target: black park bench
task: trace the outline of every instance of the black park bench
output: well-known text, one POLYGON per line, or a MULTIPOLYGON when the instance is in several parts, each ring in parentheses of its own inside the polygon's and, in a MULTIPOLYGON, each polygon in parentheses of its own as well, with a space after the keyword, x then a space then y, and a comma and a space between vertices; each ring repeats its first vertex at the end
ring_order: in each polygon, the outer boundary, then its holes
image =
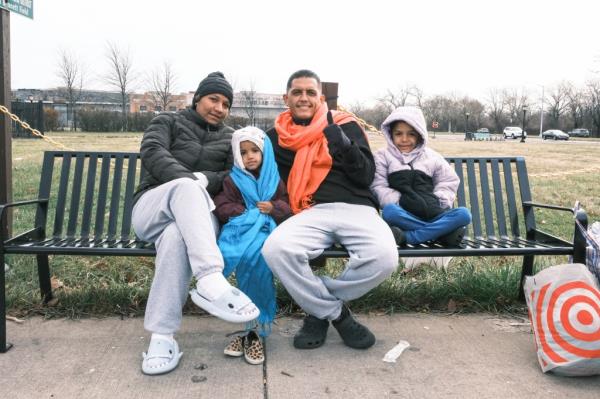
MULTIPOLYGON (((0 218, 10 208, 32 205, 37 207, 33 229, 11 237, 0 236, 0 352, 6 352, 11 346, 6 342, 5 273, 4 266, 5 254, 36 254, 42 300, 47 303, 52 297, 48 255, 147 256, 155 256, 154 244, 138 240, 131 229, 132 200, 135 187, 144 173, 138 153, 49 151, 44 153, 38 199, 0 205, 0 218)), ((456 204, 471 209, 473 219, 461 248, 446 248, 434 243, 417 245, 399 249, 400 257, 523 256, 522 277, 533 274, 534 255, 572 255, 574 262, 585 263, 585 240, 573 222, 574 235, 572 241, 559 238, 537 228, 534 212, 535 208, 572 212, 583 226, 587 226, 587 216, 584 211, 558 206, 532 203, 529 181, 524 157, 464 158, 455 157, 447 159, 461 178, 456 204)), ((343 258, 348 256, 342 247, 332 247, 323 253, 322 258, 343 258)))

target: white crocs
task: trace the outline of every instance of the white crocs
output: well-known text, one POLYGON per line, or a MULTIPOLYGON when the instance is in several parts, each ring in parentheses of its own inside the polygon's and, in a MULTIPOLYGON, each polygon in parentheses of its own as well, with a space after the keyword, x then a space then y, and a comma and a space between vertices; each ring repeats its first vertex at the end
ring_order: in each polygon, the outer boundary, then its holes
POLYGON ((260 312, 256 305, 252 302, 248 296, 235 287, 232 287, 224 292, 221 296, 212 301, 203 296, 195 289, 190 290, 191 298, 196 305, 202 308, 211 314, 223 320, 234 323, 244 323, 255 319, 259 316, 260 312))
POLYGON ((147 375, 156 375, 168 373, 177 367, 180 359, 183 354, 179 349, 177 342, 173 339, 172 341, 162 338, 152 338, 149 345, 148 352, 143 352, 142 372, 147 375))

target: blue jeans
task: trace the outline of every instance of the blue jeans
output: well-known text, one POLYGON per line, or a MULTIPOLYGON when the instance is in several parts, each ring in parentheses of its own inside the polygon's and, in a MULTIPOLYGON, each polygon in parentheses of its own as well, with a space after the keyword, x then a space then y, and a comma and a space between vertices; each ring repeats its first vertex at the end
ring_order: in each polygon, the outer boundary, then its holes
POLYGON ((401 206, 394 204, 388 204, 383 208, 382 217, 389 225, 398 227, 404 231, 406 235, 407 244, 419 244, 428 241, 437 239, 451 232, 460 227, 468 225, 471 221, 471 213, 467 208, 463 207, 454 208, 442 213, 430 221, 424 221, 405 210, 401 206))

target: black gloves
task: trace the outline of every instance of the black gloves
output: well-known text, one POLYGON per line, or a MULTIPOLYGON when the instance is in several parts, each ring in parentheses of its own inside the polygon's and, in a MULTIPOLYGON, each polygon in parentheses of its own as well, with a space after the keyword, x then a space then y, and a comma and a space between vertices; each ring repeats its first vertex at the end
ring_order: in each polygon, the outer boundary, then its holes
POLYGON ((332 154, 339 151, 347 150, 351 146, 351 142, 350 140, 343 131, 340 126, 334 123, 331 111, 328 111, 327 116, 328 121, 328 125, 323 131, 326 138, 327 138, 329 151, 331 155, 332 154))
POLYGON ((432 178, 418 170, 411 169, 394 172, 388 175, 388 185, 401 193, 399 204, 402 208, 421 219, 428 221, 434 218, 446 210, 439 205, 439 199, 433 193, 434 186, 432 178))

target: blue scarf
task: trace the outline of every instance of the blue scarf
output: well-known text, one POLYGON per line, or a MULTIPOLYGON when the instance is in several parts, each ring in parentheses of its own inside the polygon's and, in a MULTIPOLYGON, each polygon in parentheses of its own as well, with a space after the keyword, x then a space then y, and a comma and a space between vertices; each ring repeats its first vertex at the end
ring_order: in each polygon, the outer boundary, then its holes
POLYGON ((276 296, 272 273, 268 267, 261 253, 262 246, 268 236, 276 226, 274 219, 269 215, 261 213, 256 206, 256 202, 263 201, 270 201, 276 192, 280 179, 273 152, 272 145, 269 138, 265 136, 264 141, 262 165, 258 179, 234 165, 230 176, 242 195, 245 203, 246 211, 242 214, 229 220, 223 227, 218 241, 218 245, 224 257, 225 267, 222 273, 227 277, 235 271, 238 286, 256 305, 260 311, 260 315, 258 319, 260 335, 264 336, 269 335, 276 311, 276 296))

